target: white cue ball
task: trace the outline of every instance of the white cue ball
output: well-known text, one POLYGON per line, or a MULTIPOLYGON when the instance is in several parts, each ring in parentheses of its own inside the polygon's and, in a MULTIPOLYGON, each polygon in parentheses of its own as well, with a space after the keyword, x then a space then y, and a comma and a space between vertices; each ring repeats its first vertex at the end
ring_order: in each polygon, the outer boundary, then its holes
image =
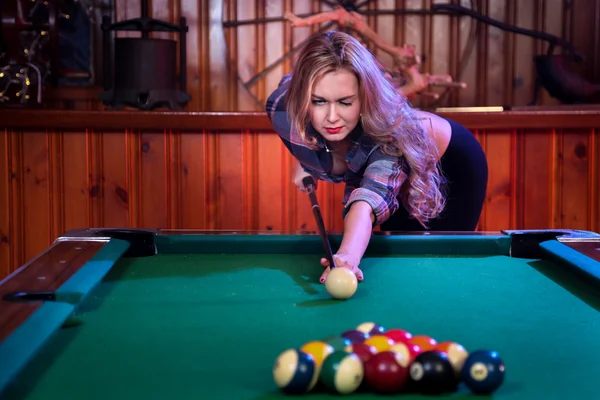
POLYGON ((357 279, 354 273, 347 268, 341 267, 336 267, 329 272, 326 279, 325 286, 328 293, 335 299, 347 299, 354 295, 357 289, 358 283, 357 279))

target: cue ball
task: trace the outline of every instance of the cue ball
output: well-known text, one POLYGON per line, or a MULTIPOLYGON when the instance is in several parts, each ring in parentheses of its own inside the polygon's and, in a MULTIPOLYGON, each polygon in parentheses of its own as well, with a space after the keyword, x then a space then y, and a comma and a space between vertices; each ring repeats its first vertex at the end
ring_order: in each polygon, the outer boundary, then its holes
POLYGON ((354 295, 357 289, 358 282, 356 276, 350 269, 342 267, 333 268, 328 274, 325 285, 327 291, 334 299, 347 299, 354 295))

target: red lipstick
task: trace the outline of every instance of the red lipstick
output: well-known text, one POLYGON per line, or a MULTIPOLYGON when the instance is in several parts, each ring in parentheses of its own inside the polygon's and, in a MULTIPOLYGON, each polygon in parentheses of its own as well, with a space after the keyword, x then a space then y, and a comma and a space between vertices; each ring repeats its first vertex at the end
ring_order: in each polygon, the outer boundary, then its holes
POLYGON ((330 134, 335 134, 339 133, 342 129, 342 127, 338 127, 334 128, 325 128, 326 131, 330 134))

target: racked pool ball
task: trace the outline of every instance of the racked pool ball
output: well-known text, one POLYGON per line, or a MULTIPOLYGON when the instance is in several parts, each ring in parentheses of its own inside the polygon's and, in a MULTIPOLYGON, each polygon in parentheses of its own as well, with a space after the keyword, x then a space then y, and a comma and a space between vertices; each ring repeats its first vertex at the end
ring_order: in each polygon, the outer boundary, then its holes
POLYGON ((347 268, 341 267, 336 267, 329 271, 326 279, 325 286, 328 293, 335 299, 347 299, 354 295, 357 289, 358 282, 354 272, 347 268))
POLYGON ((452 365, 456 375, 458 377, 460 376, 464 363, 469 354, 463 346, 458 343, 452 341, 448 341, 437 344, 433 349, 446 353, 452 365))
POLYGON ((346 347, 345 351, 349 353, 353 353, 357 355, 361 361, 365 364, 377 353, 377 349, 375 347, 368 345, 364 343, 352 343, 351 345, 346 347))
POLYGON ((411 339, 412 339, 413 335, 409 332, 405 330, 396 328, 392 329, 389 329, 383 334, 391 339, 395 342, 405 342, 411 339))
POLYGON ((356 330, 363 332, 371 336, 385 333, 385 331, 386 331, 384 327, 373 322, 364 322, 357 326, 356 330))
POLYGON ((343 350, 352 343, 351 340, 341 336, 329 336, 323 339, 322 340, 322 341, 330 345, 335 351, 339 350, 343 350))
POLYGON ((337 351, 327 356, 323 363, 319 378, 325 387, 334 392, 340 394, 349 394, 357 390, 363 381, 364 375, 364 368, 363 364, 357 355, 343 351, 337 351))
POLYGON ((418 345, 423 352, 426 351, 433 350, 436 345, 438 344, 436 340, 433 338, 429 336, 425 335, 415 335, 407 341, 407 342, 411 344, 418 345))
POLYGON ((385 351, 376 354, 368 360, 365 366, 365 380, 367 384, 377 392, 382 393, 390 394, 399 392, 407 383, 409 375, 409 362, 400 354, 389 351, 385 351))
POLYGON ((288 394, 301 394, 309 392, 315 385, 318 380, 318 372, 314 360, 311 355, 295 349, 288 349, 280 354, 275 361, 273 368, 273 378, 278 388, 288 394))
POLYGON ((303 352, 312 356, 313 359, 318 372, 320 369, 325 358, 330 354, 334 352, 334 348, 329 344, 323 341, 316 340, 305 343, 299 350, 303 352))
POLYGON ((376 348, 377 352, 389 351, 391 347, 395 344, 393 340, 388 337, 381 334, 378 335, 373 335, 368 338, 364 343, 368 345, 376 348))
POLYGON ((371 336, 367 333, 363 332, 356 329, 354 329, 343 332, 341 336, 349 340, 353 343, 361 343, 363 342, 371 336))
POLYGON ((505 371, 505 365, 497 352, 486 350, 478 350, 470 353, 464 363, 461 374, 461 377, 466 386, 474 393, 479 394, 491 394, 501 385, 504 379, 505 371))
POLYGON ((445 353, 439 351, 431 350, 420 354, 415 358, 410 367, 410 376, 411 386, 419 392, 425 394, 440 394, 454 391, 457 389, 458 381, 448 357, 445 353))

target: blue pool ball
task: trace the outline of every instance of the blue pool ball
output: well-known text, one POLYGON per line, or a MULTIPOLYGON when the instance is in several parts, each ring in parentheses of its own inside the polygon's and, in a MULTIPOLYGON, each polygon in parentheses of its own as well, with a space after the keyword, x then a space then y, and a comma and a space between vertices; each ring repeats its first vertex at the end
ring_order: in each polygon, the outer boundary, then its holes
POLYGON ((275 361, 273 368, 273 378, 278 388, 283 392, 289 394, 303 394, 308 392, 316 385, 318 378, 318 369, 314 360, 311 355, 295 349, 288 349, 280 354, 275 361))
POLYGON ((505 372, 505 366, 498 353, 494 351, 484 350, 478 350, 470 353, 465 362, 461 371, 461 377, 466 386, 475 394, 492 394, 503 383, 505 372))

